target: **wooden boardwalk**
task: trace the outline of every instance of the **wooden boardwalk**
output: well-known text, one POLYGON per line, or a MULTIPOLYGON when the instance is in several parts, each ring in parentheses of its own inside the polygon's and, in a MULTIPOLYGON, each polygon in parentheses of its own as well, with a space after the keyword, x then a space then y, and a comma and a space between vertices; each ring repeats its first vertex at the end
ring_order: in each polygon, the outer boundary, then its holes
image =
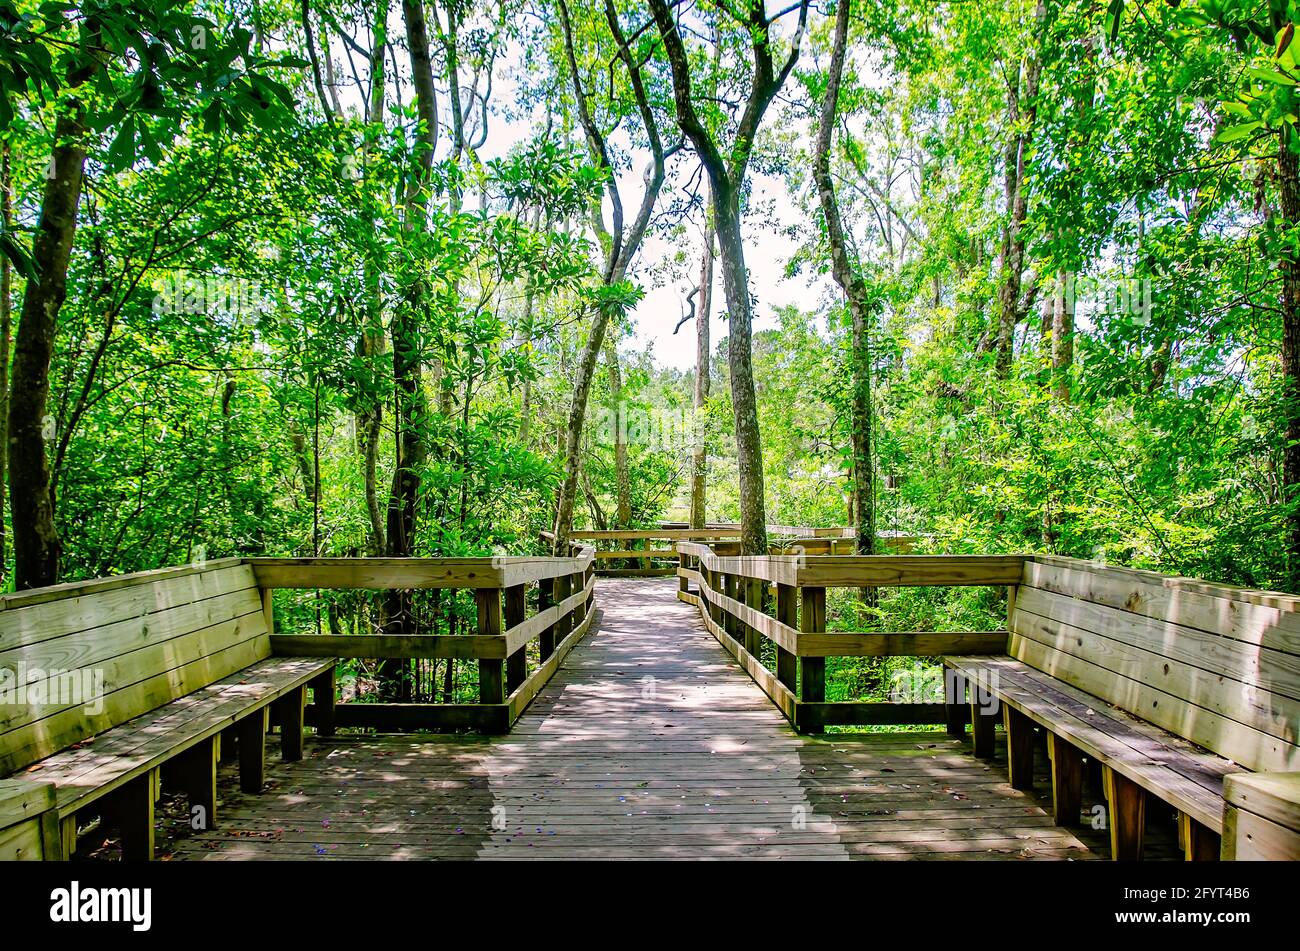
POLYGON ((726 859, 733 858, 880 859, 1093 858, 1102 838, 1055 827, 1040 798, 1010 789, 1002 761, 992 766, 970 757, 967 746, 937 731, 800 737, 700 624, 695 609, 675 599, 676 580, 599 580, 597 622, 507 737, 362 735, 309 740, 304 761, 286 764, 270 758, 267 791, 245 796, 223 770, 219 829, 160 838, 160 855, 177 859, 726 859))

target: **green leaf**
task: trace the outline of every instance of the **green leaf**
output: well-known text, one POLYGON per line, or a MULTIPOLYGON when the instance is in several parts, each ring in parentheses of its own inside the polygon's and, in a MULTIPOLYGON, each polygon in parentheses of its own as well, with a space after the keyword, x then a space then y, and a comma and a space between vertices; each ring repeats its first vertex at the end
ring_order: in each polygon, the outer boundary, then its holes
POLYGON ((1258 120, 1224 128, 1215 137, 1215 141, 1222 143, 1229 143, 1245 138, 1264 125, 1258 120))
POLYGON ((1251 67, 1246 70, 1246 74, 1258 80, 1284 86, 1293 86, 1297 85, 1297 80, 1277 70, 1264 67, 1251 67))

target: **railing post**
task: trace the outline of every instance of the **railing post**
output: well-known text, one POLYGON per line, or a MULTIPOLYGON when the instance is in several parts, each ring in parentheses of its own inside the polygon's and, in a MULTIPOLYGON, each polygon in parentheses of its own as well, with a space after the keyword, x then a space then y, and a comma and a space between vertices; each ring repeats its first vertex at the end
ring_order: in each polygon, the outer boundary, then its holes
MULTIPOLYGON (((569 575, 572 592, 576 594, 585 590, 586 574, 585 569, 569 575)), ((587 611, 587 605, 585 601, 574 607, 572 629, 581 625, 585 619, 587 611)))
MULTIPOLYGON (((687 578, 679 574, 679 591, 683 593, 689 593, 689 582, 687 578)), ((688 566, 688 561, 687 556, 679 551, 678 554, 678 560, 679 570, 685 570, 688 566)))
MULTIPOLYGON (((526 585, 518 584, 505 589, 504 608, 505 618, 506 631, 524 622, 526 615, 526 585)), ((510 696, 527 678, 527 664, 526 645, 522 645, 513 653, 508 656, 506 664, 506 694, 510 696)))
MULTIPOLYGON (((538 599, 537 608, 539 613, 546 611, 556 603, 555 594, 555 579, 551 578, 539 580, 538 587, 538 599)), ((550 625, 541 631, 539 638, 539 659, 542 664, 550 657, 553 652, 555 640, 555 625, 550 625)))
MULTIPOLYGON (((724 629, 733 639, 742 640, 739 628, 740 622, 731 611, 724 609, 723 622, 724 629)), ((730 573, 724 576, 723 586, 723 593, 733 600, 738 600, 738 580, 736 575, 730 573)))
MULTIPOLYGON (((572 612, 565 612, 557 621, 554 631, 554 640, 556 644, 562 643, 573 630, 574 621, 572 612)), ((555 579, 555 599, 557 604, 562 603, 572 595, 572 575, 562 575, 555 579)))
MULTIPOLYGON (((482 636, 500 636, 502 632, 501 591, 497 588, 477 588, 475 593, 477 612, 477 633, 482 636)), ((504 660, 499 658, 478 658, 480 704, 500 704, 505 702, 504 660)))
MULTIPOLYGON (((793 629, 799 629, 799 616, 798 589, 792 585, 777 583, 776 617, 779 622, 793 629)), ((776 674, 779 681, 793 693, 797 690, 798 670, 797 658, 794 653, 776 644, 776 674)))
MULTIPOLYGON (((825 657, 799 657, 799 698, 800 702, 820 703, 825 702, 825 657)), ((801 591, 800 631, 807 633, 824 632, 826 624, 826 592, 824 588, 802 587, 801 591)))
MULTIPOLYGON (((743 578, 742 583, 744 590, 744 602, 751 608, 761 613, 763 609, 764 586, 762 580, 751 578, 743 578)), ((761 658, 761 647, 764 637, 758 629, 744 624, 746 650, 756 658, 761 658)))

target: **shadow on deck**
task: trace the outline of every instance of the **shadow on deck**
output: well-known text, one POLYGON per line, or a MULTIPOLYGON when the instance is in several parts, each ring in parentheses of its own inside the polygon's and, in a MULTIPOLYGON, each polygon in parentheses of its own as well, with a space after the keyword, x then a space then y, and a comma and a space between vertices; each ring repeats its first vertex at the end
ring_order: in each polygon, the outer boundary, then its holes
MULTIPOLYGON (((349 734, 309 741, 303 761, 270 765, 267 790, 257 796, 240 794, 232 776, 222 775, 221 827, 190 835, 178 812, 159 841, 160 856, 178 859, 673 859, 778 858, 839 859, 1085 859, 1106 857, 1105 833, 1056 827, 1041 794, 1018 792, 1007 784, 1003 753, 992 766, 971 756, 967 745, 939 731, 799 736, 700 623, 697 610, 676 600, 676 581, 668 580, 600 580, 596 623, 507 737, 349 734)), ((1149 854, 1174 853, 1174 842, 1157 841, 1149 854)))

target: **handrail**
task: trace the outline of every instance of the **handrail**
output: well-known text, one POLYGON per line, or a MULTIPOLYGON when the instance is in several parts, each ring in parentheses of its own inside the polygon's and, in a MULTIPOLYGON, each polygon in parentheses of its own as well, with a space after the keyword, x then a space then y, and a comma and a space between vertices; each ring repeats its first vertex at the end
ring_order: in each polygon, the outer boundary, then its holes
POLYGON ((754 556, 719 555, 709 544, 678 542, 679 599, 699 607, 704 625, 741 664, 798 729, 814 733, 827 725, 896 724, 938 724, 946 721, 943 703, 873 703, 857 701, 828 703, 825 698, 825 658, 832 657, 931 656, 1004 652, 1008 632, 827 632, 826 627, 826 589, 831 588, 875 588, 887 586, 1006 586, 1010 590, 1020 583, 1027 557, 1018 555, 776 555, 754 556), (772 642, 775 656, 774 670, 761 660, 763 640, 772 642))
POLYGON ((398 558, 247 558, 261 589, 268 627, 273 633, 272 592, 277 589, 354 589, 377 590, 465 589, 475 592, 477 633, 462 635, 321 635, 271 634, 272 652, 285 655, 398 660, 443 658, 477 660, 479 672, 479 704, 346 703, 335 706, 335 725, 383 728, 472 729, 505 734, 549 679, 569 650, 584 636, 592 623, 594 590, 594 550, 589 546, 574 544, 572 557, 398 558), (528 671, 528 644, 538 641, 538 665, 528 671), (535 586, 535 614, 528 616, 528 586, 535 586))

